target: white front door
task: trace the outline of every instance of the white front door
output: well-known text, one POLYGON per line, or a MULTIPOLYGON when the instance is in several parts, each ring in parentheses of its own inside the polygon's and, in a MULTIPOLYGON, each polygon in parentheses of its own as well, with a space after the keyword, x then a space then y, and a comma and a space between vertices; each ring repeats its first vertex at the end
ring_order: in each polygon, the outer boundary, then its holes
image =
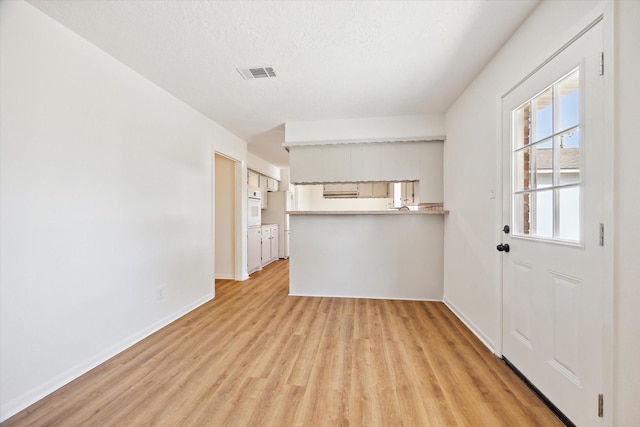
POLYGON ((602 50, 602 23, 598 23, 503 98, 503 220, 509 227, 497 249, 502 252, 503 293, 503 356, 513 365, 567 417, 579 426, 601 425, 598 409, 599 395, 602 391, 603 364, 603 249, 600 245, 600 225, 603 221, 603 78, 600 74, 600 54, 602 50))

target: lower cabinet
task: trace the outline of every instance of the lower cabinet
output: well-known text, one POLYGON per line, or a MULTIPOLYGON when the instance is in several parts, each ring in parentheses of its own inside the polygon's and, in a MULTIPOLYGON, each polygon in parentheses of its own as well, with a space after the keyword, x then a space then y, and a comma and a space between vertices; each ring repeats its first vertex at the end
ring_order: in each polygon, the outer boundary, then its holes
POLYGON ((275 226, 271 226, 270 230, 271 232, 271 261, 279 259, 279 227, 280 226, 276 225, 275 226))
POLYGON ((248 273, 250 274, 260 269, 262 265, 261 259, 262 233, 262 228, 258 227, 248 228, 248 239, 247 243, 248 249, 248 273))
POLYGON ((271 244, 270 246, 271 238, 271 233, 270 226, 263 226, 262 229, 261 252, 261 266, 267 265, 271 260, 271 244))
POLYGON ((264 266, 277 259, 278 259, 279 241, 279 237, 278 233, 279 229, 279 225, 266 225, 261 227, 261 266, 264 266))

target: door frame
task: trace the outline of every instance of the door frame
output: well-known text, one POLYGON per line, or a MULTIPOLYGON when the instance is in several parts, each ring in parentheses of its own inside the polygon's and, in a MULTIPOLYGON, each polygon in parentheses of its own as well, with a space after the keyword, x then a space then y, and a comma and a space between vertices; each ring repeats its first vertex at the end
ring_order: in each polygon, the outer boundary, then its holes
POLYGON ((243 184, 246 179, 246 163, 222 152, 214 148, 212 156, 212 257, 214 269, 214 281, 215 279, 215 242, 214 238, 215 234, 215 198, 215 156, 218 155, 234 162, 234 176, 235 216, 234 223, 235 229, 234 238, 235 242, 234 265, 234 279, 237 281, 245 280, 248 276, 247 272, 245 252, 246 244, 246 221, 242 221, 246 216, 246 190, 243 184))
MULTIPOLYGON (((615 162, 615 150, 614 71, 614 1, 605 1, 597 4, 592 11, 584 16, 574 25, 569 27, 562 40, 569 40, 556 50, 548 50, 546 58, 529 73, 511 84, 495 101, 496 117, 495 174, 495 215, 494 234, 496 244, 502 241, 502 227, 511 220, 503 217, 503 198, 502 185, 504 174, 510 171, 503 171, 503 145, 510 142, 503 140, 503 99, 530 77, 561 53, 578 38, 598 23, 603 22, 604 82, 604 122, 603 126, 604 148, 603 168, 604 178, 603 218, 605 226, 603 282, 603 363, 604 425, 613 425, 614 375, 614 297, 614 242, 615 162)), ((498 357, 503 357, 503 280, 502 273, 503 257, 496 250, 494 260, 496 313, 495 311, 494 352, 498 357)))

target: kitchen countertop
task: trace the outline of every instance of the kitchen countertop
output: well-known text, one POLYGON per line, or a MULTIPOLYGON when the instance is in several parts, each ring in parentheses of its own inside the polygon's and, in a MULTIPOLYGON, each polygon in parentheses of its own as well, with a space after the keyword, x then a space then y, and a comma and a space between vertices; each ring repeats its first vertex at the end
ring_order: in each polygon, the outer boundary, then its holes
POLYGON ((435 209, 425 209, 423 210, 415 210, 411 211, 403 210, 371 210, 349 211, 287 211, 288 214, 293 215, 445 215, 449 213, 449 210, 435 209))

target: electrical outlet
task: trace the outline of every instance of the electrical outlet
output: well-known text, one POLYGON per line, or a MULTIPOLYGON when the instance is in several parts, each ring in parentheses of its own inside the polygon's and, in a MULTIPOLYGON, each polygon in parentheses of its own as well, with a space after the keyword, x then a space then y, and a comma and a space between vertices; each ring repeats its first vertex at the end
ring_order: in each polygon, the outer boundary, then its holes
POLYGON ((165 291, 165 287, 163 286, 159 287, 158 287, 156 291, 156 299, 159 300, 163 299, 164 297, 165 291))

